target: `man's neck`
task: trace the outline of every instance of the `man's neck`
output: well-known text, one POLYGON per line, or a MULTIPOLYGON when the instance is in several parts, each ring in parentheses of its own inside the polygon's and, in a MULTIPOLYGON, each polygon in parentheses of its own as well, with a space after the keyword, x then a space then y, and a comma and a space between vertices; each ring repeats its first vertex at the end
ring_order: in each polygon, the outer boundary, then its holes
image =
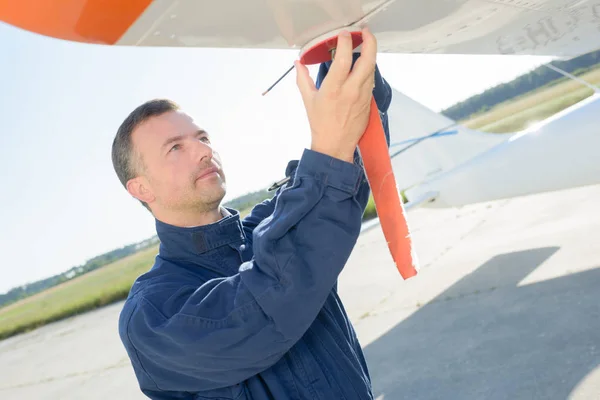
POLYGON ((201 213, 185 214, 179 213, 172 215, 155 215, 155 218, 167 224, 179 227, 188 228, 212 224, 224 218, 227 212, 223 207, 219 206, 218 208, 210 211, 201 213))

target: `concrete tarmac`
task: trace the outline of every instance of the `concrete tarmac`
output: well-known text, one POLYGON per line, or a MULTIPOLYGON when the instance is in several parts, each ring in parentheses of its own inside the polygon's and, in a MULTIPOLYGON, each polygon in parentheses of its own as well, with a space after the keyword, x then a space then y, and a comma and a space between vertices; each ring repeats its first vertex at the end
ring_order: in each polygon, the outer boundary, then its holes
MULTIPOLYGON (((460 209, 415 209, 408 214, 422 269, 417 277, 403 281, 394 266, 379 227, 363 234, 339 282, 340 293, 364 347, 371 374, 375 396, 378 400, 403 399, 600 399, 600 201, 600 185, 559 192, 549 193, 464 207, 460 209)), ((0 399, 143 399, 117 332, 117 320, 122 302, 59 322, 0 342, 0 399)))

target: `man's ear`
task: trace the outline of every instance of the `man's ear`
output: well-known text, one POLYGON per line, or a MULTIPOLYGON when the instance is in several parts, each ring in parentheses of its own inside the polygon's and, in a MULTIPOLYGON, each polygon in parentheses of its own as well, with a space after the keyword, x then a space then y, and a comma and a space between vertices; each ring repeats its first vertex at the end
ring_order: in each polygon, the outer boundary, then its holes
POLYGON ((139 176, 132 179, 127 182, 127 190, 130 194, 132 196, 139 200, 144 202, 148 204, 154 201, 155 197, 150 189, 148 183, 143 177, 139 176))

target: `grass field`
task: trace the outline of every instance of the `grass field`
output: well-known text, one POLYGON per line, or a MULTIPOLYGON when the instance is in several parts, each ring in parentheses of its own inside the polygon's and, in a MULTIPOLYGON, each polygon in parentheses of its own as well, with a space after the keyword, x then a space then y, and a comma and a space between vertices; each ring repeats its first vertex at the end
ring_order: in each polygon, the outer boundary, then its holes
POLYGON ((151 267, 158 250, 158 245, 147 249, 50 289, 0 309, 0 339, 33 329, 40 326, 120 300, 125 298, 135 278, 151 267))
MULTIPOLYGON (((159 248, 155 246, 41 293, 0 309, 0 340, 67 317, 93 309, 125 298, 135 278, 150 268, 159 248)), ((461 122, 471 128, 500 133, 516 131, 545 118, 591 95, 592 90, 572 81, 568 81, 552 86, 544 87, 521 97, 499 105, 486 112, 461 122)), ((584 80, 600 85, 600 67, 581 76, 584 80)), ((376 216, 374 204, 371 197, 364 218, 369 219, 376 216)), ((250 210, 243 210, 240 214, 245 215, 250 210)))
MULTIPOLYGON (((515 132, 544 119, 592 95, 592 90, 575 81, 570 80, 554 85, 541 88, 520 97, 498 105, 486 112, 459 122, 467 127, 487 132, 500 133, 515 132)), ((600 67, 579 76, 592 84, 600 85, 600 67)))

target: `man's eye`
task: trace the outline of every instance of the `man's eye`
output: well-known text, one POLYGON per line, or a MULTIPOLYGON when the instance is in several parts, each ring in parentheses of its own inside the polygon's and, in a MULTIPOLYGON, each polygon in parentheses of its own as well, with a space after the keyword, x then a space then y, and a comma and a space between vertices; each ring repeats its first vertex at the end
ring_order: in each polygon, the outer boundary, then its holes
POLYGON ((171 151, 179 149, 182 146, 179 144, 175 144, 177 145, 172 146, 170 150, 171 151))
POLYGON ((210 143, 210 139, 207 137, 202 137, 201 140, 207 143, 210 143))

